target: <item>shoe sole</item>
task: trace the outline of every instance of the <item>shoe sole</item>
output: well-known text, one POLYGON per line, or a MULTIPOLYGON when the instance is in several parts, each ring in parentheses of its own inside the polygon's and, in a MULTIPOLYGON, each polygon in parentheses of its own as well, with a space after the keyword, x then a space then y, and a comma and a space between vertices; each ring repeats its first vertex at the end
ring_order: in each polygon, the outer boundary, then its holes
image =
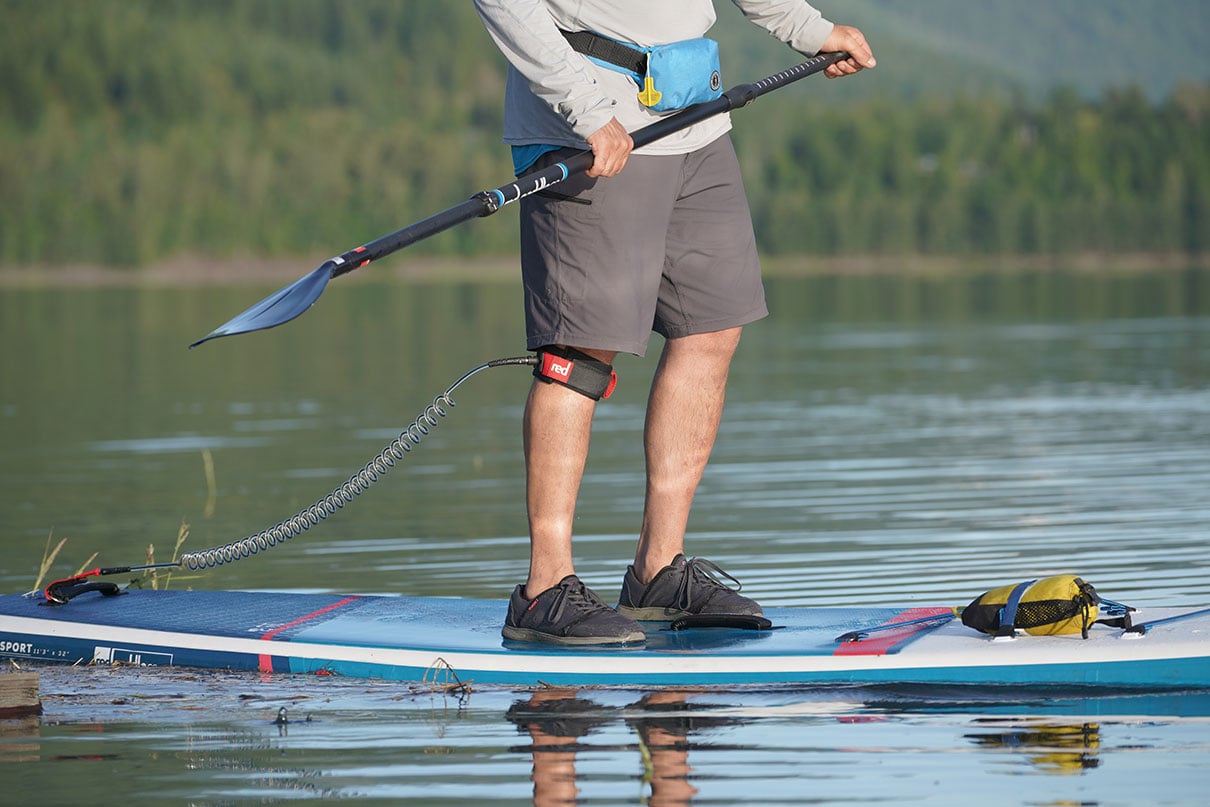
POLYGON ((636 621, 657 622, 669 622, 689 614, 689 612, 678 609, 658 607, 634 607, 618 605, 615 609, 619 614, 636 621))
POLYGON ((633 631, 623 635, 606 637, 600 636, 563 636, 541 632, 535 630, 506 626, 501 630, 504 638, 515 641, 548 643, 552 644, 581 646, 590 645, 631 645, 645 642, 646 636, 642 631, 633 631))
MULTIPOLYGON (((616 612, 638 622, 671 622, 684 617, 695 616, 691 612, 679 609, 658 607, 635 607, 619 605, 615 608, 616 612)), ((763 617, 763 611, 758 611, 754 613, 732 614, 738 616, 763 617)))

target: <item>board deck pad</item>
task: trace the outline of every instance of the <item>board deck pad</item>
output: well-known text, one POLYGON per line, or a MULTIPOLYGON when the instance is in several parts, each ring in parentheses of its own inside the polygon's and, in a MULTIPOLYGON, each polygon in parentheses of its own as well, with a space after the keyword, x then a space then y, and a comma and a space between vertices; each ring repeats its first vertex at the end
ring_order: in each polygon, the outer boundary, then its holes
MULTIPOLYGON (((451 598, 260 592, 131 590, 119 596, 83 595, 62 606, 41 605, 39 597, 0 596, 0 656, 38 661, 117 663, 331 674, 413 681, 432 680, 440 671, 477 684, 542 685, 696 686, 766 684, 908 683, 1064 685, 1165 688, 1210 686, 1210 614, 1160 624, 1135 641, 1119 629, 1097 626, 1090 636, 1032 637, 997 642, 960 624, 949 606, 769 608, 766 613, 776 629, 764 631, 712 628, 673 631, 649 622, 646 645, 635 647, 572 647, 502 640, 500 630, 507 605, 504 601, 451 598), (861 637, 854 642, 838 638, 855 632, 861 637)), ((1169 618, 1194 609, 1158 609, 1146 616, 1169 618)))

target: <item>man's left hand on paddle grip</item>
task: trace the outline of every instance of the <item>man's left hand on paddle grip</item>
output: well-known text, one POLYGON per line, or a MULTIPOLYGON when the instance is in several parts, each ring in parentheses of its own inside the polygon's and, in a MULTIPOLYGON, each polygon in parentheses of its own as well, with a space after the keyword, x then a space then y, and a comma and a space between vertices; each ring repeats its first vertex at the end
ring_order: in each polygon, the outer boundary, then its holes
POLYGON ((590 177, 607 177, 616 175, 623 169, 633 148, 633 140, 616 118, 611 118, 611 120, 587 138, 594 157, 593 166, 585 173, 590 177))

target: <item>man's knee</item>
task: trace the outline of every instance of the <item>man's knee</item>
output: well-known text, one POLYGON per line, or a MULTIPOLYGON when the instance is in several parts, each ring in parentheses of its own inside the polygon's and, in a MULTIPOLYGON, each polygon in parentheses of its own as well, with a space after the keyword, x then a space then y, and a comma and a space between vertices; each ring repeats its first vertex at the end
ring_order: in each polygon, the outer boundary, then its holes
POLYGON ((611 364, 579 349, 561 346, 546 346, 537 350, 537 361, 533 375, 544 382, 563 385, 595 401, 610 397, 615 387, 617 379, 611 364))

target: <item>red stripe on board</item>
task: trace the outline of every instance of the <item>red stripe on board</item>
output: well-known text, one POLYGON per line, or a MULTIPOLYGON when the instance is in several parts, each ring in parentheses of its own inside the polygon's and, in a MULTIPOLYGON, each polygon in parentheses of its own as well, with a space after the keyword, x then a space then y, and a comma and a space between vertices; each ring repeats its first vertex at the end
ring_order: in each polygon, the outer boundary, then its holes
MULTIPOLYGON (((260 639, 268 641, 272 641, 279 633, 360 599, 360 596, 350 596, 310 613, 293 620, 263 634, 260 639)), ((258 668, 259 672, 272 672, 272 654, 263 653, 259 655, 258 668)))
MULTIPOLYGON (((924 622, 898 628, 875 632, 856 642, 841 642, 834 651, 833 656, 851 656, 884 655, 890 652, 900 643, 918 633, 938 627, 938 622, 924 622)), ((886 625, 934 616, 942 617, 952 615, 954 610, 944 607, 910 608, 882 623, 886 625)))

